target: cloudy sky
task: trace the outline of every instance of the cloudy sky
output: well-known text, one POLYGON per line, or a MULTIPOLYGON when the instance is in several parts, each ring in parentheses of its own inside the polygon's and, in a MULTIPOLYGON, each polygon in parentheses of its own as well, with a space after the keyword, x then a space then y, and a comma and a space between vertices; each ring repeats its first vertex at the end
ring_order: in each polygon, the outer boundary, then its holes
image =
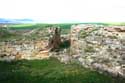
POLYGON ((60 22, 125 22, 125 0, 0 0, 0 18, 30 18, 40 20, 43 22, 53 23, 60 22))

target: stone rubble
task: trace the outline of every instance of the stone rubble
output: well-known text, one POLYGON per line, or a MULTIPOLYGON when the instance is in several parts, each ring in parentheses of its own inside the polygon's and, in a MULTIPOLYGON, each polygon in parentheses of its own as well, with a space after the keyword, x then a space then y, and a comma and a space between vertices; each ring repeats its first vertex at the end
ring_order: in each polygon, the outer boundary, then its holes
POLYGON ((33 42, 34 41, 24 42, 22 40, 22 44, 17 44, 20 42, 16 41, 17 42, 13 44, 10 42, 5 42, 7 43, 1 42, 2 45, 0 47, 0 60, 4 61, 5 60, 9 61, 13 60, 17 59, 15 60, 24 59, 35 59, 44 58, 48 58, 48 52, 50 52, 46 50, 46 53, 45 51, 41 51, 39 50, 44 49, 47 43, 46 41, 42 42, 40 41, 44 41, 43 40, 39 41, 35 42, 37 41, 33 42))

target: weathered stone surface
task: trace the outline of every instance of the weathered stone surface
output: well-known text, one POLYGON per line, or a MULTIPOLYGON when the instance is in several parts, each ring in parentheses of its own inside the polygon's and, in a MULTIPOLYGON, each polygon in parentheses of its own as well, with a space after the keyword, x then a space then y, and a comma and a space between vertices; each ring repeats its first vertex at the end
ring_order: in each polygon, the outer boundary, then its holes
MULTIPOLYGON (((74 40, 71 41, 71 50, 76 53, 72 53, 73 58, 74 58, 79 61, 82 65, 86 67, 93 68, 101 72, 112 74, 113 76, 122 75, 120 72, 122 71, 121 64, 122 63, 118 62, 122 60, 121 56, 121 52, 120 49, 123 50, 125 49, 121 48, 123 49, 120 48, 123 47, 124 37, 123 33, 119 33, 124 31, 120 31, 115 29, 117 28, 115 27, 109 29, 109 27, 103 28, 104 27, 98 28, 95 27, 93 28, 83 25, 79 25, 72 27, 71 34, 74 40), (83 34, 79 34, 77 33, 82 32, 83 30, 83 34), (80 58, 75 58, 79 55, 83 55, 81 56, 78 57, 80 58), (85 35, 83 36, 77 36, 79 35, 85 35), (122 39, 122 43, 121 41, 122 39), (82 43, 83 42, 85 43, 82 43)), ((120 27, 119 27, 120 29, 122 28, 120 27)), ((124 53, 123 51, 122 53, 124 53)))

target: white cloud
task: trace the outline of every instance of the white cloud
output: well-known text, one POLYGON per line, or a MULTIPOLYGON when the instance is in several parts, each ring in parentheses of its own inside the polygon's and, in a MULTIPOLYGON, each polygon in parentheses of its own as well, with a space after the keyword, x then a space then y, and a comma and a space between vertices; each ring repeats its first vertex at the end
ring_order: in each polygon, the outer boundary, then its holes
POLYGON ((125 0, 0 0, 0 17, 9 18, 30 18, 39 19, 44 22, 69 22, 73 21, 78 22, 121 22, 125 21, 125 4, 124 6, 125 0))

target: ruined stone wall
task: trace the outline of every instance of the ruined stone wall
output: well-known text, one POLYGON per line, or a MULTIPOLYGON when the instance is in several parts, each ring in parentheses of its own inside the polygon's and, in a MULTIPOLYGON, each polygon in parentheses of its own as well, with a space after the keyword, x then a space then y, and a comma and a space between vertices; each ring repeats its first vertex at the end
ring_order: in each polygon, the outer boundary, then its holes
POLYGON ((122 33, 116 32, 109 32, 103 29, 105 28, 101 27, 89 26, 80 25, 76 25, 78 26, 73 26, 71 30, 71 49, 70 54, 73 58, 74 59, 78 62, 85 67, 89 68, 94 69, 102 73, 109 73, 113 75, 114 76, 124 76, 125 78, 125 64, 124 66, 125 60, 125 37, 122 37, 125 35, 123 31, 122 33))

